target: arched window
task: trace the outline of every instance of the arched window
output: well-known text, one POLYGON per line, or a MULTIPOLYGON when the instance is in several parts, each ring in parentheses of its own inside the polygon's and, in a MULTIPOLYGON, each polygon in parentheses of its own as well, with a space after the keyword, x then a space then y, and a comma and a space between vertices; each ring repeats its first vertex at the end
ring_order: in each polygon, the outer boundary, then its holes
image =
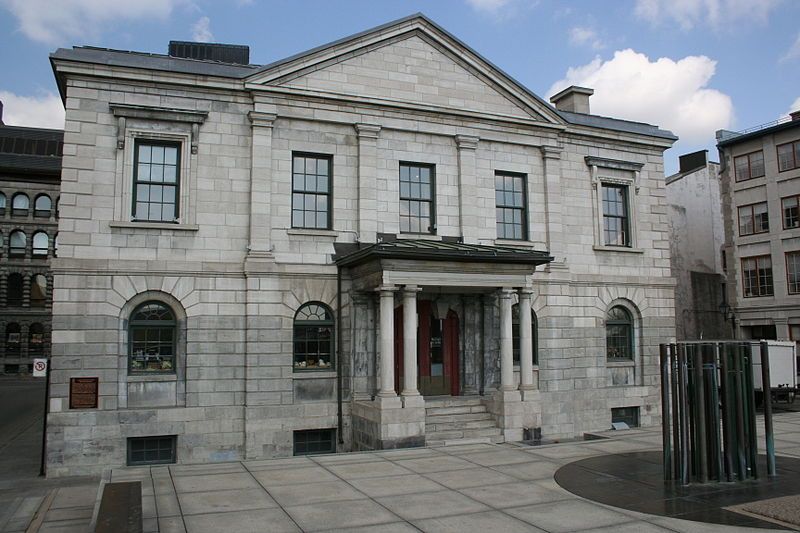
POLYGON ((177 322, 171 309, 161 302, 151 301, 138 306, 131 315, 129 323, 129 370, 133 373, 174 373, 177 335, 177 322))
MULTIPOLYGON (((519 304, 512 305, 512 334, 513 360, 515 364, 519 364, 520 360, 520 327, 519 304)), ((538 365, 538 330, 537 317, 531 309, 531 332, 533 364, 538 365)))
POLYGON ((33 234, 32 245, 32 255, 38 257, 46 257, 48 254, 49 240, 49 236, 44 231, 40 231, 33 234))
POLYGON ((616 306, 609 309, 606 320, 607 358, 610 360, 633 360, 634 355, 633 344, 633 320, 630 312, 622 306, 616 306))
POLYGON ((43 307, 46 305, 47 295, 47 281, 45 276, 41 274, 37 274, 31 277, 31 307, 43 307))
POLYGON ((51 212, 52 208, 52 201, 50 197, 46 194, 42 194, 37 196, 34 202, 34 215, 38 217, 50 217, 51 212))
POLYGON ((9 237, 9 254, 13 256, 20 256, 25 255, 27 242, 27 238, 24 232, 20 230, 12 231, 9 237))
POLYGON ((5 214, 7 199, 5 194, 0 192, 0 215, 4 215, 5 214))
POLYGON ((332 312, 326 305, 318 302, 309 302, 300 307, 295 316, 294 323, 294 370, 310 370, 329 369, 333 367, 334 340, 334 329, 335 325, 332 312))
POLYGON ((40 323, 34 323, 30 325, 29 332, 29 341, 28 345, 29 355, 35 356, 44 354, 44 339, 45 333, 44 326, 40 323))
POLYGON ((16 273, 12 273, 8 275, 7 282, 7 305, 10 307, 18 307, 22 306, 23 300, 23 289, 24 283, 22 274, 16 273))
POLYGON ((6 328, 6 354, 20 354, 21 338, 21 326, 17 323, 9 323, 6 328))
POLYGON ((12 215, 17 216, 27 216, 29 208, 30 203, 29 198, 26 194, 22 193, 18 193, 13 196, 12 201, 12 215))

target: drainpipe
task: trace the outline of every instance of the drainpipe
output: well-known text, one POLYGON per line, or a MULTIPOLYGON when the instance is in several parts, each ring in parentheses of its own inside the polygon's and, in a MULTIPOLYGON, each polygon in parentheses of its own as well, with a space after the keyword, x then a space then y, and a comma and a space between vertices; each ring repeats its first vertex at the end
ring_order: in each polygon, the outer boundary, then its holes
POLYGON ((342 336, 341 332, 342 328, 342 267, 337 264, 337 301, 336 305, 337 313, 336 342, 337 396, 337 419, 338 427, 337 431, 339 444, 344 444, 343 433, 343 408, 342 385, 342 336))

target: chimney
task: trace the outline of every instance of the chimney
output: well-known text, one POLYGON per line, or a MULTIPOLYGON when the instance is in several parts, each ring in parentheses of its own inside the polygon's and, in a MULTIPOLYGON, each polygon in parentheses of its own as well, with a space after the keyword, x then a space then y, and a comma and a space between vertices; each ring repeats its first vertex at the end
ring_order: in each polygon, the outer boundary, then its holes
POLYGON ((707 157, 708 150, 701 150, 699 151, 679 156, 679 172, 682 173, 688 172, 706 166, 708 160, 707 157))
POLYGON ((236 64, 249 65, 249 47, 243 45, 221 44, 196 42, 178 41, 170 41, 168 50, 169 56, 173 57, 236 64))
POLYGON ((1 100, 0 101, 0 125, 4 125, 3 118, 3 104, 1 100))
POLYGON ((594 89, 576 86, 571 86, 550 97, 550 102, 553 103, 558 110, 577 113, 586 114, 590 114, 589 97, 594 93, 594 89))

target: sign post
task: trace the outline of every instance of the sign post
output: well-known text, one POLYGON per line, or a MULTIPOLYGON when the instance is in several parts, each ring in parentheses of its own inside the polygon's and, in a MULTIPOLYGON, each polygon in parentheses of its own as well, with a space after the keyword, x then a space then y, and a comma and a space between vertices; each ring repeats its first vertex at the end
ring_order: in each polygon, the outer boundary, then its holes
POLYGON ((46 451, 46 442, 47 420, 49 409, 49 396, 50 376, 49 359, 45 358, 35 358, 33 365, 33 377, 45 377, 45 396, 43 420, 42 439, 40 471, 40 476, 45 476, 46 451))

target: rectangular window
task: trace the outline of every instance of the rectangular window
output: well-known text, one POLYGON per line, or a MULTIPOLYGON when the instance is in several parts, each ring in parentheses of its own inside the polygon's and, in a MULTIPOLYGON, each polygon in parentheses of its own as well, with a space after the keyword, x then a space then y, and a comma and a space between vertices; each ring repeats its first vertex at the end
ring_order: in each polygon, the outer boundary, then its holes
POLYGON ((433 200, 435 192, 435 166, 428 165, 400 162, 400 233, 435 233, 436 229, 435 222, 435 205, 433 200))
POLYGON ((523 240, 527 239, 527 206, 526 179, 525 175, 501 172, 495 173, 496 216, 497 238, 506 239, 523 240))
POLYGON ((769 231, 768 205, 765 201, 760 203, 743 206, 738 208, 739 222, 739 228, 740 236, 751 235, 751 234, 764 233, 769 231))
POLYGON ((779 171, 785 171, 800 167, 800 140, 777 146, 778 163, 779 171))
POLYGON ((639 427, 639 406, 634 407, 627 407, 613 408, 611 409, 612 417, 612 424, 621 422, 626 423, 630 428, 639 427))
POLYGON ((787 285, 789 294, 796 294, 800 293, 800 251, 786 252, 786 254, 787 285))
POLYGON ((315 430, 308 430, 294 431, 294 456, 307 455, 312 455, 328 453, 335 453, 336 449, 335 438, 336 429, 319 429, 315 430))
POLYGON ((769 255, 752 257, 742 259, 743 285, 744 297, 773 296, 773 283, 771 259, 769 255))
POLYGON ((800 227, 800 196, 793 196, 782 199, 783 221, 783 225, 784 229, 790 229, 800 227))
POLYGON ((618 246, 631 247, 630 233, 628 199, 628 186, 620 185, 602 184, 602 191, 603 224, 604 238, 604 245, 609 246, 618 246))
POLYGON ((128 466, 140 465, 163 464, 176 463, 176 435, 164 436, 142 437, 128 438, 127 443, 128 466))
POLYGON ((332 181, 332 156, 324 155, 293 153, 292 192, 292 228, 331 229, 332 225, 332 205, 331 201, 332 181))
POLYGON ((734 162, 736 181, 743 181, 764 176, 765 172, 763 151, 758 151, 740 156, 734 158, 734 162))
POLYGON ((179 215, 180 143, 175 143, 148 141, 136 141, 134 152, 133 221, 164 222, 176 223, 179 215))

